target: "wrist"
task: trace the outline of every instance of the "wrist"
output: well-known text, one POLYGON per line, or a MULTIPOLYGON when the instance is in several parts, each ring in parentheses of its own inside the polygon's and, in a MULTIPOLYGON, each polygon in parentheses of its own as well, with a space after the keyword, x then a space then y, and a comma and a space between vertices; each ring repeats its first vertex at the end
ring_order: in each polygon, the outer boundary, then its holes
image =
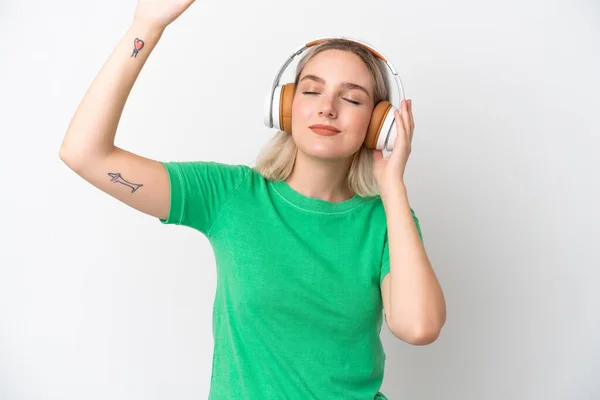
POLYGON ((129 30, 133 33, 138 36, 144 36, 149 39, 158 39, 162 34, 167 27, 157 22, 136 18, 135 17, 130 26, 129 30))
POLYGON ((382 201, 385 207, 388 204, 396 204, 399 200, 403 200, 408 198, 407 189, 404 183, 400 183, 392 187, 380 192, 380 196, 382 201))

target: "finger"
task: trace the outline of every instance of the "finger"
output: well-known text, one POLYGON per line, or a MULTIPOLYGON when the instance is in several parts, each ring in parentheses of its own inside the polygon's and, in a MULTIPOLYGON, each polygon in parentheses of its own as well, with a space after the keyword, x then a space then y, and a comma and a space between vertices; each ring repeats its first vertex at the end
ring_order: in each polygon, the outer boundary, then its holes
POLYGON ((414 120, 414 116, 412 106, 412 100, 413 99, 409 100, 409 108, 410 124, 411 136, 414 129, 414 125, 415 127, 414 120))
POLYGON ((399 154, 395 157, 400 157, 401 150, 400 149, 405 147, 410 144, 408 141, 408 137, 405 128, 400 112, 396 109, 395 114, 396 118, 397 134, 392 151, 391 157, 394 157, 395 154, 399 154))
POLYGON ((409 115, 410 113, 407 99, 406 101, 405 99, 402 104, 402 112, 401 114, 402 118, 402 122, 404 126, 404 131, 407 138, 408 140, 410 137, 410 117, 409 115))
POLYGON ((400 135, 406 136, 404 123, 402 119, 402 116, 399 110, 395 110, 394 112, 395 116, 397 132, 397 136, 402 136, 400 135))
POLYGON ((413 132, 411 118, 412 112, 410 102, 410 100, 406 100, 403 107, 404 108, 403 113, 403 120, 405 128, 406 135, 409 145, 412 140, 412 134, 413 132))
POLYGON ((409 141, 412 142, 412 140, 414 132, 414 117, 412 109, 412 99, 408 101, 408 118, 409 120, 408 127, 409 141))

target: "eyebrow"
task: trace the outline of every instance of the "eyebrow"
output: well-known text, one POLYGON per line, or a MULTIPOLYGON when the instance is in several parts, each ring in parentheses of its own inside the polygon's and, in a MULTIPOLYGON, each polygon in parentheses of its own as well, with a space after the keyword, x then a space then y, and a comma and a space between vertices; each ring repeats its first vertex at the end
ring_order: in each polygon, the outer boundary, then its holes
MULTIPOLYGON (((369 97, 371 97, 369 93, 364 87, 354 83, 348 82, 344 82, 340 85, 349 89, 357 89, 362 91, 369 97)), ((299 83, 306 79, 312 80, 319 83, 325 83, 324 79, 314 75, 308 74, 310 75, 305 75, 299 82, 299 83)))

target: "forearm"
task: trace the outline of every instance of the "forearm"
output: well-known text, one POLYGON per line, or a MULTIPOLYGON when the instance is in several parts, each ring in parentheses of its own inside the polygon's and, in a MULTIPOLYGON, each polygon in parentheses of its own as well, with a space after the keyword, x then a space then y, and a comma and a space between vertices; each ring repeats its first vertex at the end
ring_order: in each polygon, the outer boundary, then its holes
POLYGON ((159 27, 135 21, 129 28, 95 78, 85 94, 76 111, 67 130, 60 149, 61 158, 66 157, 73 159, 89 159, 89 157, 104 157, 111 153, 114 148, 114 141, 118 124, 127 99, 140 72, 147 59, 160 38, 164 29, 159 27), (138 42, 139 51, 135 46, 136 39, 143 41, 143 46, 138 42))
POLYGON ((428 258, 414 221, 405 187, 401 187, 395 192, 382 199, 386 213, 390 266, 390 290, 389 294, 390 314, 389 319, 396 330, 400 332, 414 333, 418 336, 428 336, 435 335, 441 328, 445 321, 446 308, 444 296, 434 271, 428 258))

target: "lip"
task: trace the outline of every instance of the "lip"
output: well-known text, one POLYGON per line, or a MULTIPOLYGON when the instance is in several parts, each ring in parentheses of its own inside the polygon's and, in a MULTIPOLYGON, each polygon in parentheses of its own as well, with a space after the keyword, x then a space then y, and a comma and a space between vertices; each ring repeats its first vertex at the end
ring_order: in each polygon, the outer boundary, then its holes
POLYGON ((325 136, 332 136, 340 132, 338 129, 330 125, 317 124, 309 127, 309 129, 310 129, 317 134, 325 136))

